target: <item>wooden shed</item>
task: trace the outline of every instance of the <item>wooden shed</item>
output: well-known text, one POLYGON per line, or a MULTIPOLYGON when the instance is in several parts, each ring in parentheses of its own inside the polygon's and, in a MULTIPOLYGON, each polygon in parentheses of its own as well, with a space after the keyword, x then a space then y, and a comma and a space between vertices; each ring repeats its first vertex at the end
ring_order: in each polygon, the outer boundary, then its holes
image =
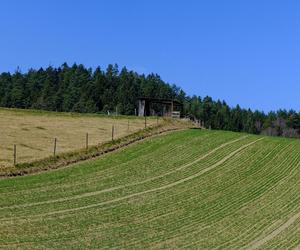
POLYGON ((139 108, 138 111, 138 115, 141 116, 160 116, 176 118, 180 118, 180 115, 183 108, 183 104, 180 102, 176 100, 172 99, 150 98, 146 97, 142 97, 138 99, 139 108))

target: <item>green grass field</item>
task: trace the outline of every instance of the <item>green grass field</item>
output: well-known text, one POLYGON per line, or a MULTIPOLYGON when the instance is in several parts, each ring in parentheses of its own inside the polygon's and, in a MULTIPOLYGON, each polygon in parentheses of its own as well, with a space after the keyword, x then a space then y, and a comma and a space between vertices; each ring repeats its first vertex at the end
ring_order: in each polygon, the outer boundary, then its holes
POLYGON ((130 146, 93 161, 87 161, 66 168, 28 176, 0 180, 0 249, 24 249, 45 248, 68 249, 111 249, 178 248, 211 249, 291 249, 300 247, 300 140, 256 136, 229 132, 190 129, 158 136, 130 146))

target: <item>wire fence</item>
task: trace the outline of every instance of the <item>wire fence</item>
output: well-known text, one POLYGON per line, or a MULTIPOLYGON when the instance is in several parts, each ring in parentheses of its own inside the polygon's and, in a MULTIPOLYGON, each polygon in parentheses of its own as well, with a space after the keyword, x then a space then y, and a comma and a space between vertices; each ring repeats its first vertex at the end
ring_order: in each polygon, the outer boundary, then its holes
POLYGON ((16 165, 18 164, 37 160, 51 156, 55 157, 61 153, 64 153, 82 149, 88 150, 92 146, 102 143, 113 141, 119 138, 142 129, 159 124, 159 117, 150 119, 144 116, 143 123, 140 120, 138 124, 136 122, 129 119, 125 122, 124 120, 111 124, 112 127, 101 130, 99 134, 92 133, 89 131, 79 134, 72 138, 68 138, 65 136, 61 135, 61 137, 58 135, 52 138, 34 138, 34 141, 39 141, 39 145, 37 147, 29 146, 28 142, 24 141, 13 144, 11 150, 6 146, 6 159, 1 158, 1 147, 0 150, 0 166, 16 165), (11 158, 8 153, 10 151, 11 158))

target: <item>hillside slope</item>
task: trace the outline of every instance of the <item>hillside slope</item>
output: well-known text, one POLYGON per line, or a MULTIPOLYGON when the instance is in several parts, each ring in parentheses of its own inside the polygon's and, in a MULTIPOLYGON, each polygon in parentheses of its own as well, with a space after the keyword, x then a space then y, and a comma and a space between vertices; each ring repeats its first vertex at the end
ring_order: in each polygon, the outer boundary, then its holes
POLYGON ((66 168, 34 175, 0 180, 0 248, 57 248, 61 249, 80 248, 168 248, 235 249, 276 248, 285 249, 300 246, 300 141, 280 138, 261 137, 237 133, 191 129, 152 138, 128 147, 93 161, 84 162, 66 168))
MULTIPOLYGON (((53 155, 54 138, 58 139, 56 151, 57 154, 75 151, 86 147, 86 137, 88 132, 88 145, 91 146, 112 140, 112 126, 114 126, 114 138, 120 138, 144 128, 145 123, 143 118, 135 116, 113 116, 93 114, 65 113, 54 112, 35 110, 9 109, 0 108, 0 129, 1 133, 0 142, 0 172, 2 167, 11 166, 13 163, 13 145, 17 145, 17 163, 22 163, 29 162, 45 158, 53 155)), ((157 122, 156 118, 148 117, 146 126, 156 125, 161 122, 162 118, 157 122)))

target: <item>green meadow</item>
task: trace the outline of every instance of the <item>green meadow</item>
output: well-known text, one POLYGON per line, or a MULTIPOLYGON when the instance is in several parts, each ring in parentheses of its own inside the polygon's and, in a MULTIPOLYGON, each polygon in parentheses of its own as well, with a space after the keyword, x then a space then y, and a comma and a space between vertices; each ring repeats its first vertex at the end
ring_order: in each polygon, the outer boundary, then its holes
POLYGON ((250 135, 240 133, 194 129, 189 129, 160 135, 131 145, 97 159, 81 162, 64 168, 32 175, 10 178, 0 179, 0 249, 33 249, 37 248, 74 249, 166 249, 186 248, 191 249, 290 249, 300 247, 300 140, 250 135))

